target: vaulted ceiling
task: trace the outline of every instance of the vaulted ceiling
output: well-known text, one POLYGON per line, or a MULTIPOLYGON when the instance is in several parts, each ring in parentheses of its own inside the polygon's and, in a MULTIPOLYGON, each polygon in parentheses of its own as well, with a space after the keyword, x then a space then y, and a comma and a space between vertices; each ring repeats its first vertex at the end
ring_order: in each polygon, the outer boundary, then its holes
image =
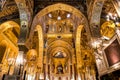
MULTIPOLYGON (((91 10, 93 9, 89 9, 90 6, 94 0, 34 0, 32 1, 26 0, 26 4, 30 3, 30 5, 34 7, 32 8, 34 9, 31 9, 32 7, 28 7, 30 8, 33 12, 33 16, 31 18, 33 19, 36 14, 47 6, 57 3, 63 3, 68 4, 72 6, 73 6, 79 10, 89 19, 90 16, 87 15, 92 12, 88 11, 88 9, 91 10)), ((19 16, 20 12, 18 11, 20 11, 18 7, 17 7, 18 5, 16 3, 17 0, 16 1, 14 0, 5 0, 6 1, 2 3, 2 1, 5 1, 3 0, 1 0, 0 3, 0 25, 3 21, 4 22, 8 20, 13 20, 20 24, 20 14, 19 16)), ((105 0, 102 10, 101 17, 101 25, 103 24, 106 19, 106 15, 109 13, 117 14, 117 13, 111 1, 112 0, 105 0)), ((50 13, 53 15, 54 15, 54 19, 58 17, 55 17, 55 15, 57 16, 58 14, 62 14, 62 18, 65 18, 66 13, 69 13, 67 12, 64 13, 64 11, 60 12, 59 11, 55 11, 50 13)))
MULTIPOLYGON (((31 1, 30 0, 31 4, 34 4, 34 9, 33 10, 34 16, 41 10, 47 6, 55 3, 59 3, 57 2, 68 4, 74 6, 78 9, 82 11, 83 13, 86 12, 85 0, 34 0, 33 2, 31 1)), ((19 10, 16 4, 15 0, 4 0, 6 1, 1 0, 0 3, 0 23, 4 22, 8 20, 12 19, 16 21, 17 18, 19 21, 19 10)), ((27 3, 27 0, 26 1, 26 5, 29 1, 27 3)))
MULTIPOLYGON (((91 1, 92 0, 36 0, 32 1, 34 2, 34 10, 33 8, 34 15, 35 15, 42 9, 49 5, 51 5, 55 3, 59 3, 57 2, 68 4, 73 6, 78 9, 82 12, 85 14, 83 15, 87 15, 87 8, 91 1)), ((0 9, 0 22, 3 22, 7 20, 19 18, 19 11, 17 10, 19 10, 16 4, 15 0, 6 0, 4 4, 5 5, 1 5, 2 4, 2 0, 1 0, 0 4, 1 8, 0 9)), ((103 8, 103 14, 107 14, 105 13, 110 12, 115 13, 115 11, 116 13, 115 8, 112 7, 113 5, 110 0, 106 0, 106 1, 103 8)))

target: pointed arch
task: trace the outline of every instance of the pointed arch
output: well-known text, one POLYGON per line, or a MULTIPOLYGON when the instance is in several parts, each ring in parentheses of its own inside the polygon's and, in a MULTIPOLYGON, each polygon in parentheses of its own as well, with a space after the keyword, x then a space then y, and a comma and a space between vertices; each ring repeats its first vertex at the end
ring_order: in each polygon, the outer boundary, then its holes
POLYGON ((69 57, 71 62, 72 62, 72 57, 74 54, 73 50, 72 52, 73 49, 71 45, 67 42, 62 40, 56 40, 54 41, 50 44, 49 45, 46 49, 47 50, 46 54, 47 53, 46 55, 48 56, 48 60, 49 60, 51 56, 50 57, 51 53, 54 53, 55 49, 61 48, 62 49, 66 52, 68 57, 69 57), (61 44, 62 44, 62 45, 61 46, 61 44))
MULTIPOLYGON (((81 23, 85 25, 85 28, 89 35, 88 34, 88 39, 90 39, 90 31, 88 27, 88 22, 85 16, 77 9, 69 5, 61 3, 56 3, 58 4, 54 4, 47 7, 40 11, 34 18, 31 28, 29 39, 30 42, 32 38, 32 37, 34 34, 34 32, 33 32, 35 28, 35 27, 37 24, 41 24, 41 21, 39 19, 43 16, 53 11, 59 10, 63 10, 71 13, 75 15, 79 18, 81 18, 81 19, 83 23, 81 23)), ((80 24, 80 23, 79 22, 79 24, 80 24)))

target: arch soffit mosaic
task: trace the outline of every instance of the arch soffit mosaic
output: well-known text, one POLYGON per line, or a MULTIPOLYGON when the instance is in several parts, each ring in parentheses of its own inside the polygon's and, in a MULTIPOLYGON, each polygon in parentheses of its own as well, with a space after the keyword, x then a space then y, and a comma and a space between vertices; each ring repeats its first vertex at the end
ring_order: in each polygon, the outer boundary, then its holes
MULTIPOLYGON (((33 10, 33 0, 15 0, 16 3, 19 10, 20 20, 20 25, 21 31, 19 32, 24 33, 23 31, 26 31, 28 34, 28 31, 32 21, 33 12, 32 8, 33 10), (21 27, 24 25, 27 27, 25 28, 21 27)), ((22 43, 20 42, 24 43, 26 40, 27 34, 24 36, 26 36, 24 39, 21 33, 20 35, 19 37, 19 41, 17 42, 22 43)))

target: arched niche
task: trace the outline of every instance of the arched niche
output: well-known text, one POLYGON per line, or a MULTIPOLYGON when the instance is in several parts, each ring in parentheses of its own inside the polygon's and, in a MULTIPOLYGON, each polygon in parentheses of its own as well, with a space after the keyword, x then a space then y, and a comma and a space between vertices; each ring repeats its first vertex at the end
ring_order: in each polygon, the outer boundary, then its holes
POLYGON ((72 63, 73 57, 74 53, 75 54, 72 50, 74 50, 72 48, 72 44, 71 46, 68 42, 61 40, 56 40, 54 41, 47 46, 46 49, 47 50, 46 53, 46 62, 45 63, 48 67, 46 70, 48 69, 48 73, 50 73, 47 75, 51 76, 48 78, 52 79, 52 77, 56 77, 52 75, 55 74, 53 75, 65 74, 63 75, 70 73, 71 69, 72 71, 71 66, 71 65, 75 63, 73 63, 74 61, 72 63), (59 71, 59 69, 57 68, 61 67, 63 69, 59 71))
MULTIPOLYGON (((57 68, 61 64, 61 67, 63 67, 63 69, 62 69, 62 74, 68 73, 67 72, 70 72, 70 70, 69 70, 70 69, 69 67, 70 67, 71 62, 70 61, 71 60, 70 53, 66 49, 62 47, 57 47, 52 50, 52 51, 49 53, 50 54, 50 57, 49 60, 48 60, 49 62, 48 63, 49 63, 49 65, 52 71, 50 71, 51 73, 58 74, 58 71, 57 68), (66 70, 67 67, 67 70, 66 70), (68 69, 69 68, 69 69, 68 69)), ((49 71, 49 70, 48 71, 49 71)))
POLYGON ((56 40, 54 41, 48 45, 49 46, 45 49, 47 50, 46 53, 46 63, 49 67, 50 66, 51 69, 54 64, 55 70, 54 74, 57 74, 57 69, 56 69, 59 64, 60 64, 61 62, 62 66, 66 66, 66 68, 63 68, 63 72, 66 73, 70 72, 70 65, 74 63, 71 62, 75 62, 71 60, 73 60, 73 56, 75 53, 71 50, 73 50, 72 45, 71 46, 68 42, 61 40, 56 40), (59 52, 63 52, 59 55, 62 55, 62 58, 58 58, 54 56, 57 56, 59 52), (66 69, 67 67, 67 71, 66 69))
POLYGON ((32 20, 33 12, 32 8, 33 10, 33 3, 34 5, 33 0, 15 0, 16 3, 19 11, 20 19, 20 27, 21 31, 20 32, 19 41, 17 42, 21 43, 25 43, 27 37, 29 32, 29 28, 31 24, 32 20), (23 36, 23 34, 24 34, 24 35, 23 36))
POLYGON ((54 60, 53 57, 56 53, 57 52, 61 51, 65 53, 66 54, 63 54, 67 56, 63 59, 65 60, 64 64, 62 64, 63 66, 66 62, 66 64, 70 64, 68 66, 68 68, 71 63, 72 65, 73 61, 73 55, 76 53, 73 52, 73 48, 72 47, 68 42, 61 40, 56 40, 51 43, 49 45, 46 49, 47 50, 46 53, 46 63, 47 63, 51 64, 52 62, 52 58, 54 61, 55 59, 54 60), (62 44, 62 45, 61 46, 61 44, 62 44))

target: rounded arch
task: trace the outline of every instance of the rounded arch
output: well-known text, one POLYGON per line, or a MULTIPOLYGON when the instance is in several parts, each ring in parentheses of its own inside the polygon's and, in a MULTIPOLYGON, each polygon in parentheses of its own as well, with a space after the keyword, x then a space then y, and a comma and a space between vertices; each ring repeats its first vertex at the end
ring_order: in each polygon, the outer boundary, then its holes
POLYGON ((20 31, 20 27, 16 22, 12 21, 7 21, 3 23, 0 25, 0 32, 3 32, 10 28, 14 28, 19 35, 20 31))
POLYGON ((56 3, 58 4, 54 4, 49 6, 42 10, 35 16, 38 16, 34 18, 36 19, 37 18, 38 19, 43 16, 53 11, 59 10, 63 10, 74 14, 81 18, 82 17, 84 17, 86 20, 86 17, 77 9, 69 5, 61 3, 56 3))
MULTIPOLYGON (((43 16, 53 11, 55 11, 55 10, 63 10, 72 13, 78 17, 81 18, 81 21, 80 22, 82 21, 83 23, 81 23, 85 25, 85 28, 89 35, 88 35, 88 38, 90 38, 90 31, 88 27, 88 22, 86 18, 79 10, 71 6, 66 4, 63 4, 63 3, 57 3, 57 4, 54 4, 49 6, 40 11, 35 17, 32 24, 29 39, 32 39, 33 34, 35 33, 33 31, 35 28, 36 25, 41 23, 39 19, 43 16)), ((80 23, 79 23, 80 24, 80 23)))

